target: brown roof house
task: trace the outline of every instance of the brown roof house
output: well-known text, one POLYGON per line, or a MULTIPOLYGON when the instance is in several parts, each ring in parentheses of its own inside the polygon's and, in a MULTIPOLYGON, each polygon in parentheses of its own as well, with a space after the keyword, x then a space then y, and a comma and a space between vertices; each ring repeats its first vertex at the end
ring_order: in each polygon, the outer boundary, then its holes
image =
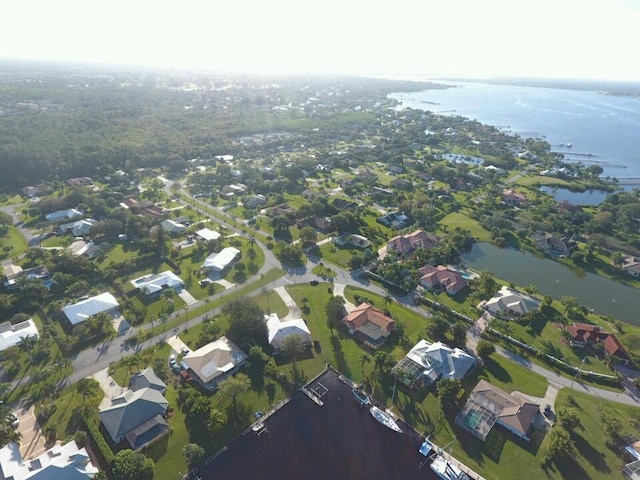
POLYGON ((386 246, 379 251, 380 258, 384 258, 389 251, 393 251, 401 255, 406 255, 419 248, 432 248, 438 245, 439 239, 435 234, 419 229, 409 234, 396 236, 387 242, 386 246))
POLYGON ((210 390, 215 390, 220 381, 235 373, 248 359, 247 355, 229 339, 223 336, 217 340, 206 345, 195 351, 189 353, 183 357, 183 363, 203 386, 210 390))
POLYGON ((580 323, 565 327, 571 336, 571 346, 583 347, 587 345, 593 347, 599 343, 603 345, 605 353, 614 356, 625 363, 629 362, 630 358, 629 354, 620 343, 616 336, 613 334, 602 331, 600 327, 595 325, 580 323))
POLYGON ((503 189, 503 200, 506 204, 511 205, 518 206, 523 204, 527 202, 527 198, 525 194, 517 193, 513 188, 503 189))
POLYGON ((355 336, 355 338, 371 348, 376 349, 383 345, 388 337, 395 327, 395 320, 380 310, 367 303, 362 303, 344 317, 342 321, 349 329, 349 333, 355 336))
POLYGON ((474 389, 465 405, 456 416, 455 423, 484 442, 496 423, 520 438, 529 441, 529 432, 536 417, 539 413, 540 406, 530 401, 523 396, 516 392, 509 394, 481 379, 474 389))
POLYGON ((431 289, 440 288, 444 288, 449 295, 454 295, 466 287, 467 287, 468 283, 466 279, 462 277, 459 273, 439 264, 437 267, 431 266, 426 266, 419 269, 419 273, 421 274, 420 283, 423 287, 431 289))
POLYGON ((577 245, 575 241, 570 240, 566 237, 559 238, 550 234, 548 234, 543 237, 539 237, 535 239, 535 243, 536 247, 551 255, 563 257, 569 255, 572 250, 576 248, 577 245))

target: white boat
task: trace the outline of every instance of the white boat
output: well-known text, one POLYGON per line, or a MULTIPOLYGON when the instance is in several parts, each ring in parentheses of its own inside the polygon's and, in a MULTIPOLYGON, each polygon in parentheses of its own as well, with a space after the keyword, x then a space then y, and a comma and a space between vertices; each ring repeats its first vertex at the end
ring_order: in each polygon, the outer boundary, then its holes
POLYGON ((365 393, 353 387, 352 392, 355 398, 360 404, 361 405, 367 405, 371 404, 369 396, 365 393))
POLYGON ((471 480, 469 476, 465 473, 457 466, 451 463, 441 454, 436 454, 433 458, 430 468, 443 480, 471 480))
POLYGON ((393 417, 389 413, 382 410, 375 406, 372 406, 370 410, 371 415, 379 422, 385 426, 397 432, 402 433, 402 429, 398 425, 393 417))

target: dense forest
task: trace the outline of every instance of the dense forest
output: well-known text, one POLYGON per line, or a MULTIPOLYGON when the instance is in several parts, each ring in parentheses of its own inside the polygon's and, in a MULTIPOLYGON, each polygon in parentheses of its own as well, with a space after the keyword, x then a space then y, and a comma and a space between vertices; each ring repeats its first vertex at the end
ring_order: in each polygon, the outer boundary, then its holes
POLYGON ((256 134, 310 132, 316 126, 313 117, 344 113, 336 118, 336 129, 340 129, 340 122, 373 121, 362 111, 373 101, 378 101, 391 91, 424 89, 428 84, 413 82, 394 82, 378 79, 332 78, 330 82, 321 77, 277 78, 224 77, 154 72, 85 71, 79 68, 38 70, 35 65, 6 65, 0 80, 0 165, 4 172, 11 172, 0 177, 0 189, 9 190, 47 180, 61 180, 75 176, 105 175, 119 169, 164 166, 179 170, 187 159, 233 153, 239 143, 231 140, 256 134), (320 93, 333 88, 332 102, 319 102, 320 93))

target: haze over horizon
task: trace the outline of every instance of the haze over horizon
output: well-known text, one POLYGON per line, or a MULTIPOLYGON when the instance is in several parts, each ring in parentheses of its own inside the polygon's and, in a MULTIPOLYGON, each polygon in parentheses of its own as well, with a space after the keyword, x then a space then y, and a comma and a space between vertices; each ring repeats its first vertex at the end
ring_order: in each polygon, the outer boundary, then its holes
POLYGON ((7 4, 3 8, 5 22, 0 33, 0 59, 24 59, 257 73, 330 73, 376 75, 423 75, 434 76, 562 78, 640 81, 640 65, 633 61, 634 47, 640 44, 640 0, 544 0, 524 2, 505 0, 461 0, 424 4, 403 0, 387 3, 328 0, 315 8, 290 0, 224 2, 220 4, 202 0, 181 3, 161 0, 90 2, 79 0, 26 0, 7 4))

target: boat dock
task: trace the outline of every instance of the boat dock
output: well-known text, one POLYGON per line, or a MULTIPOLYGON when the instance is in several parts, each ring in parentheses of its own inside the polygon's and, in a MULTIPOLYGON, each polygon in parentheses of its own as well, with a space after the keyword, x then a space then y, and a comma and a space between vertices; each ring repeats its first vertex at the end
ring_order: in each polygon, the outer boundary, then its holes
POLYGON ((467 466, 463 464, 457 460, 452 456, 444 451, 440 451, 438 455, 441 455, 451 464, 456 466, 463 472, 468 475, 471 479, 476 480, 486 480, 486 479, 467 467, 467 466))

